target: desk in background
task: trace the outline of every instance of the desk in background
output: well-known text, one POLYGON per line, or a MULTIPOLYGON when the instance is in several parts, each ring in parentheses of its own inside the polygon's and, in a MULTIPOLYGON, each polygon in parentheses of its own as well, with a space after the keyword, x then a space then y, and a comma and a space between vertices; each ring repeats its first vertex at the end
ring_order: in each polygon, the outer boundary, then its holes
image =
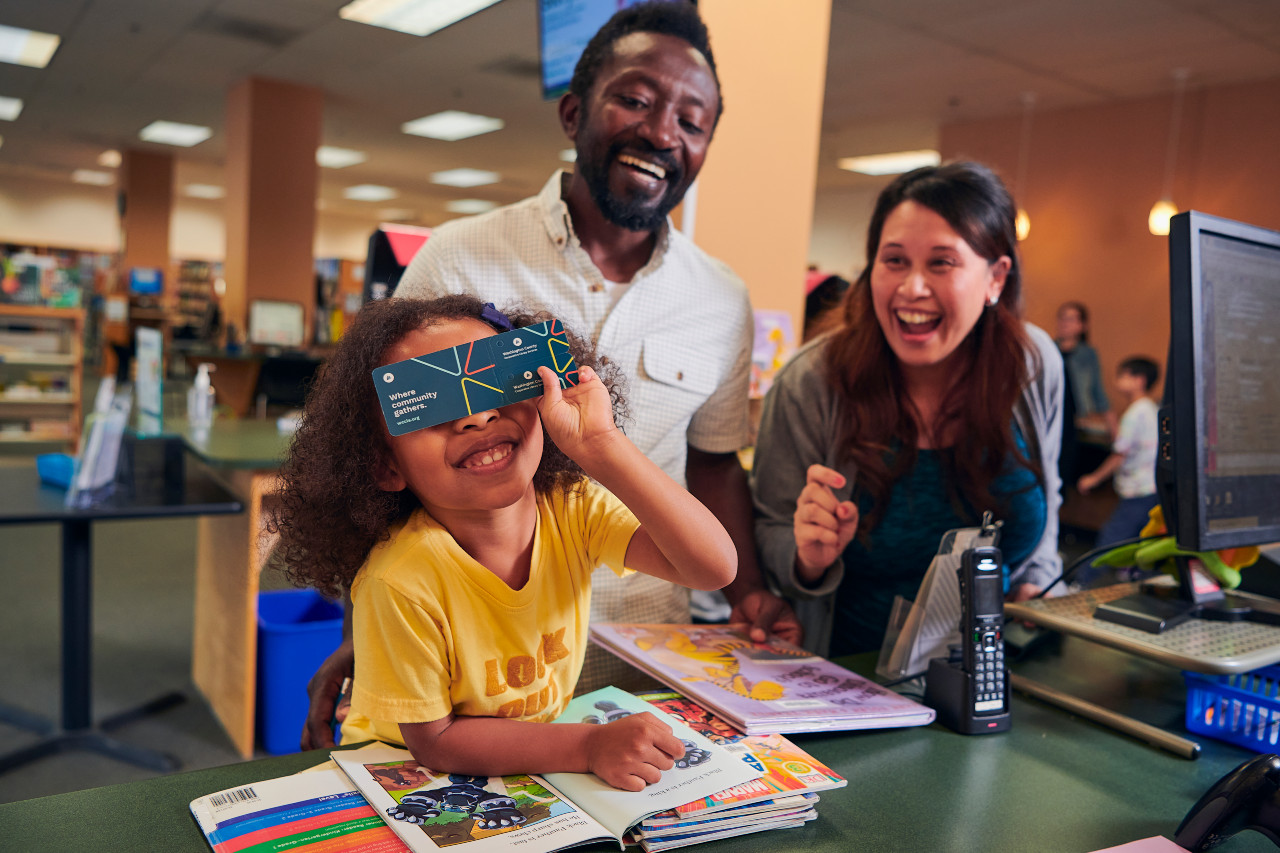
POLYGON ((273 544, 263 537, 264 508, 277 484, 276 471, 286 454, 292 435, 278 431, 275 420, 216 419, 211 430, 196 430, 183 421, 171 421, 165 429, 181 435, 189 451, 221 475, 243 499, 246 511, 237 517, 201 518, 198 525, 192 676, 239 753, 246 758, 253 756, 257 658, 257 600, 260 572, 273 544))
MULTIPOLYGON (((1191 805, 1223 774, 1254 754, 1227 744, 1206 740, 1199 761, 1181 759, 1015 693, 1012 731, 992 736, 962 736, 937 725, 919 728, 793 736, 795 741, 850 780, 846 788, 821 794, 817 820, 802 827, 704 843, 693 849, 710 853, 843 853, 852 850, 977 853, 1082 853, 1157 834, 1171 835, 1191 805)), ((17 850, 101 849, 207 853, 208 846, 188 811, 189 801, 207 793, 292 773, 322 761, 327 754, 314 751, 0 806, 0 835, 17 850)), ((1184 692, 1177 671, 1069 637, 1060 654, 1015 664, 1017 672, 1180 733, 1184 692)), ((1222 848, 1231 852, 1274 851, 1274 845, 1256 833, 1244 833, 1222 848)), ((871 655, 843 661, 866 673, 875 663, 871 655)))

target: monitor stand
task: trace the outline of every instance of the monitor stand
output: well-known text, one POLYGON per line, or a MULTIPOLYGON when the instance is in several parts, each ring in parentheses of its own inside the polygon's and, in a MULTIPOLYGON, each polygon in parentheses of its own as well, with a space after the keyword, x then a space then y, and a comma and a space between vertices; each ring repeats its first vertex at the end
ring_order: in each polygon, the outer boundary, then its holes
POLYGON ((1179 586, 1162 588, 1148 587, 1139 593, 1099 605, 1093 614, 1095 619, 1107 621, 1155 634, 1159 634, 1192 618, 1230 622, 1248 621, 1280 626, 1280 601, 1273 602, 1255 597, 1244 597, 1225 592, 1211 579, 1196 557, 1176 556, 1179 586))

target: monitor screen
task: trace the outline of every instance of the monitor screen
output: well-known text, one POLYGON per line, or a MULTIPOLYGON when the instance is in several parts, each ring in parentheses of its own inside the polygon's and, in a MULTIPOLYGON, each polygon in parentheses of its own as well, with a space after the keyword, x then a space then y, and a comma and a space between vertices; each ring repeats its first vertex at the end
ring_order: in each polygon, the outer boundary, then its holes
POLYGON ((305 338, 304 308, 300 303, 259 299, 251 301, 249 308, 248 337, 249 343, 264 346, 301 347, 305 338))
POLYGON ((163 271, 157 268, 132 267, 129 274, 129 292, 134 295, 156 295, 161 293, 163 288, 163 271))
POLYGON ((641 0, 539 0, 539 39, 542 91, 544 99, 558 98, 567 91, 577 62, 590 39, 617 11, 636 4, 641 0))
POLYGON ((1192 211, 1173 217, 1170 234, 1171 330, 1169 364, 1161 420, 1158 477, 1165 514, 1181 546, 1191 550, 1211 550, 1280 541, 1280 326, 1280 233, 1192 211))

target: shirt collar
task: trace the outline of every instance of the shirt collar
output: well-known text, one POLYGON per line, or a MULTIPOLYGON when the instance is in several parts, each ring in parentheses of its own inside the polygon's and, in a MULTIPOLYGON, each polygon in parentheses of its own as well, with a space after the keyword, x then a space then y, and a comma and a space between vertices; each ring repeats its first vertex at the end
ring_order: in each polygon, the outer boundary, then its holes
MULTIPOLYGON (((561 253, 571 245, 578 246, 578 241, 566 203, 563 199, 571 174, 564 170, 557 170, 538 194, 538 203, 549 238, 561 253)), ((648 262, 637 274, 637 279, 660 264, 669 246, 672 223, 669 215, 658 232, 653 252, 648 262)))

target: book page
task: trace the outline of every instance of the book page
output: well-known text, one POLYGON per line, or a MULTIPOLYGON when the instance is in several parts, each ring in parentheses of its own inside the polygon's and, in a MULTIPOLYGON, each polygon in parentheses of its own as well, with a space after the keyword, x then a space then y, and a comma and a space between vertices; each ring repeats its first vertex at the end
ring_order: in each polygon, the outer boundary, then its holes
POLYGON ((615 687, 607 687, 573 699, 564 713, 552 724, 591 722, 603 724, 632 713, 652 712, 670 725, 676 737, 685 742, 686 755, 657 782, 638 792, 623 791, 612 787, 593 774, 546 774, 547 779, 592 815, 613 835, 620 838, 626 829, 648 816, 725 789, 759 778, 762 773, 679 721, 639 698, 615 687))
POLYGON ((447 847, 458 847, 458 853, 489 853, 493 851, 527 851, 531 853, 558 850, 593 841, 613 840, 621 845, 618 836, 614 836, 542 778, 528 775, 493 777, 441 774, 421 766, 405 748, 376 744, 359 749, 330 753, 332 757, 391 829, 414 853, 431 853, 447 847))

